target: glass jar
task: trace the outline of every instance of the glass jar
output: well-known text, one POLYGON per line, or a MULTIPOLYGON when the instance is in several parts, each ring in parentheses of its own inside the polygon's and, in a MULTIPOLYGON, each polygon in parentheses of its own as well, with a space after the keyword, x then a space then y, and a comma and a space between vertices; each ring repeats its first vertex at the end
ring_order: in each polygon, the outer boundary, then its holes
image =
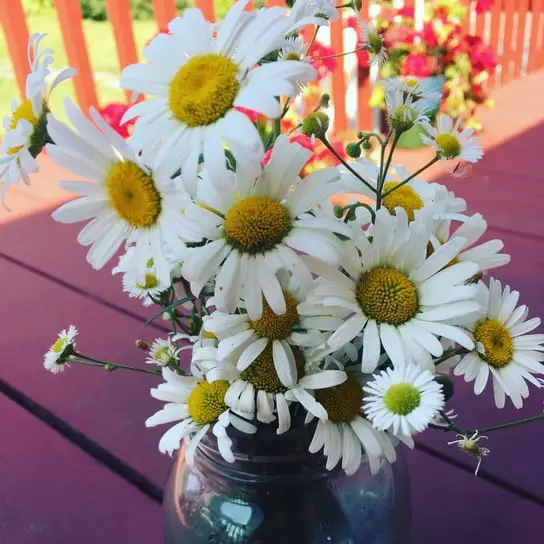
POLYGON ((178 454, 166 486, 163 506, 165 544, 409 544, 411 517, 408 474, 399 448, 397 462, 391 466, 385 462, 378 474, 372 475, 365 459, 355 475, 347 476, 340 468, 327 472, 323 456, 308 453, 307 448, 311 435, 307 428, 288 432, 280 436, 271 433, 267 436, 236 438, 233 445, 236 461, 230 465, 219 455, 213 435, 205 437, 197 450, 194 467, 186 465, 182 449, 178 454))

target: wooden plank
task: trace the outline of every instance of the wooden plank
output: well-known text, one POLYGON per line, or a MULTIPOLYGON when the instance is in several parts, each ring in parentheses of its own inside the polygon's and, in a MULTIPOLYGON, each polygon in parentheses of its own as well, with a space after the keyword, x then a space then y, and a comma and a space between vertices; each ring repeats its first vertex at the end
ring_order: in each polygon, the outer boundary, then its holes
POLYGON ((58 332, 72 323, 79 328, 78 346, 82 352, 92 353, 100 359, 145 366, 143 354, 134 345, 137 338, 155 339, 155 331, 132 319, 10 262, 0 259, 0 273, 3 280, 24 287, 6 290, 4 295, 3 332, 0 338, 0 347, 4 354, 0 363, 2 379, 95 441, 159 486, 163 485, 171 460, 158 452, 158 442, 165 429, 145 429, 144 420, 160 408, 162 404, 151 398, 149 390, 160 382, 160 378, 132 372, 107 373, 99 369, 76 366, 67 369, 62 374, 54 375, 42 369, 42 356, 54 340, 58 332))
POLYGON ((201 10, 204 16, 208 21, 212 22, 216 21, 214 0, 196 0, 195 2, 196 6, 201 10))
POLYGON ((528 61, 528 73, 532 72, 538 67, 539 61, 543 53, 542 46, 542 35, 539 36, 540 28, 540 24, 542 17, 544 2, 543 0, 533 0, 532 7, 532 16, 528 61))
MULTIPOLYGON (((108 17, 112 24, 119 62, 121 70, 128 65, 137 63, 138 59, 136 49, 131 14, 130 0, 106 0, 106 6, 108 17)), ((125 90, 125 95, 128 103, 131 101, 131 91, 125 90)))
POLYGON ((71 0, 56 0, 55 5, 60 26, 63 37, 64 45, 70 65, 77 69, 77 77, 74 78, 74 83, 76 94, 80 106, 86 113, 91 106, 98 107, 98 102, 95 85, 87 48, 83 31, 81 10, 78 2, 71 0))
POLYGON ((519 78, 523 76, 522 68, 523 58, 525 54, 524 48, 529 4, 529 0, 518 0, 517 9, 517 16, 518 16, 516 28, 516 49, 514 61, 514 77, 519 78))
MULTIPOLYGON (((372 94, 372 83, 370 79, 370 68, 358 68, 357 79, 357 130, 372 130, 372 110, 369 106, 369 101, 372 94)), ((369 10, 370 4, 368 0, 366 0, 362 3, 361 12, 361 16, 363 20, 367 20, 369 16, 369 10)), ((406 1, 404 5, 409 5, 406 1)))
POLYGON ((152 0, 158 29, 160 31, 166 30, 170 21, 177 16, 177 11, 176 7, 175 0, 152 0))
POLYGON ((285 7, 285 0, 265 0, 265 5, 266 7, 279 6, 285 7))
MULTIPOLYGON (((489 43, 496 55, 497 55, 499 44, 499 38, 501 21, 502 13, 502 0, 495 0, 492 9, 490 13, 491 20, 490 37, 489 43)), ((497 77, 494 73, 490 78, 488 83, 490 87, 494 87, 497 77)))
MULTIPOLYGON (((541 535, 535 530, 544 512, 541 506, 508 492, 473 475, 416 450, 405 453, 410 476, 411 501, 413 526, 411 543, 416 544, 453 544, 464 542, 472 544, 481 543, 508 544, 512 543, 541 544, 542 540, 541 535), (445 516, 459 522, 449 523, 445 529, 445 516)), ((515 457, 521 460, 522 452, 515 457)))
POLYGON ((29 69, 27 57, 27 46, 29 39, 29 34, 26 22, 25 14, 20 0, 0 0, 0 21, 2 25, 8 48, 9 53, 19 88, 21 98, 25 98, 26 80, 29 69))
POLYGON ((51 544, 70 543, 87 544, 122 542, 156 543, 161 536, 161 507, 107 468, 101 465, 30 414, 3 396, 0 396, 0 410, 2 414, 2 444, 0 448, 0 476, 2 484, 0 488, 0 542, 8 544, 51 544))
POLYGON ((516 0, 504 0, 505 20, 505 26, 503 44, 504 49, 501 60, 502 69, 501 74, 501 82, 502 84, 506 83, 512 79, 512 68, 511 63, 514 57, 513 44, 513 39, 514 13, 516 5, 516 0))
MULTIPOLYGON (((337 57, 337 68, 332 74, 332 95, 334 110, 334 129, 336 133, 346 131, 348 126, 346 111, 346 80, 344 64, 344 57, 337 57)), ((343 52, 343 29, 342 20, 330 21, 331 42, 331 46, 335 54, 339 54, 343 52)))
POLYGON ((485 12, 478 15, 476 15, 476 20, 475 35, 480 37, 485 40, 485 30, 487 13, 485 13, 485 12))

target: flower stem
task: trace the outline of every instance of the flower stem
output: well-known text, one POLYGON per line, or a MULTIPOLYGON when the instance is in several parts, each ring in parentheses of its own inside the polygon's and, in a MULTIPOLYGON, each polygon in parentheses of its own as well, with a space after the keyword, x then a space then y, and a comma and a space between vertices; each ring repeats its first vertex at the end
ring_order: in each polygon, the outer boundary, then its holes
POLYGON ((70 357, 69 362, 88 366, 101 367, 109 371, 113 371, 119 369, 154 375, 161 376, 163 372, 156 370, 152 370, 115 363, 103 361, 81 354, 75 351, 70 357))
POLYGON ((365 185, 369 189, 374 193, 376 193, 376 189, 371 185, 359 174, 343 159, 329 142, 324 134, 323 136, 319 136, 319 138, 328 150, 337 158, 339 162, 343 164, 348 170, 351 173, 365 185))
MULTIPOLYGON (((498 430, 522 425, 536 421, 540 420, 544 420, 544 414, 540 414, 535 416, 534 416, 497 425, 488 427, 486 428, 478 429, 478 434, 492 432, 498 430)), ((476 430, 472 431, 467 431, 473 434, 476 430)))
POLYGON ((439 160, 439 156, 435 156, 435 157, 422 167, 410 176, 398 184, 387 191, 382 195, 382 199, 401 187, 410 181, 435 163, 439 160))

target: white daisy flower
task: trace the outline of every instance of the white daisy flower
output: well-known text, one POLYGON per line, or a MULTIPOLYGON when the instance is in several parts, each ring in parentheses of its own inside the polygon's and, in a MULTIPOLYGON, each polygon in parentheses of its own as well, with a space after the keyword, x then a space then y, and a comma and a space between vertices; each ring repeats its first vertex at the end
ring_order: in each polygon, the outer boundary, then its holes
POLYGON ((277 419, 278 423, 277 434, 282 434, 290 429, 291 423, 290 402, 300 403, 308 413, 320 419, 327 419, 327 414, 323 406, 316 401, 313 393, 317 390, 337 385, 346 380, 346 373, 341 370, 319 370, 306 373, 307 366, 304 351, 297 347, 292 347, 298 381, 290 387, 283 386, 275 367, 272 345, 268 345, 244 371, 238 371, 232 360, 217 361, 215 367, 210 367, 206 375, 208 381, 224 380, 232 382, 225 396, 225 403, 236 412, 264 423, 271 423, 277 419))
POLYGON ((305 300, 306 290, 296 285, 291 276, 289 283, 280 277, 280 283, 285 287, 283 294, 286 305, 286 312, 280 316, 274 313, 266 301, 263 301, 262 317, 253 321, 244 310, 231 315, 217 310, 205 321, 205 329, 215 335, 219 340, 217 355, 219 362, 229 358, 235 360, 238 371, 242 372, 248 368, 267 347, 271 347, 276 372, 283 386, 292 387, 297 381, 297 372, 293 347, 313 348, 324 344, 330 333, 342 324, 341 318, 327 315, 300 315, 297 308, 299 304, 305 300))
POLYGON ((51 372, 55 374, 64 371, 65 366, 76 345, 75 339, 78 333, 77 329, 74 325, 70 325, 67 329, 62 330, 58 335, 58 338, 44 356, 44 367, 51 372))
POLYGON ((330 272, 318 279, 310 296, 312 302, 320 302, 325 306, 344 307, 350 317, 329 338, 327 343, 334 351, 363 332, 362 372, 372 372, 378 364, 382 345, 394 365, 417 361, 420 365, 434 368, 431 356, 440 357, 443 353, 443 347, 437 337, 450 339, 469 349, 473 349, 473 343, 468 334, 456 326, 456 320, 479 309, 478 303, 472 300, 476 292, 476 287, 463 284, 479 270, 475 263, 465 262, 447 266, 458 254, 464 243, 462 238, 452 239, 427 258, 426 254, 430 234, 427 225, 416 221, 409 223, 404 208, 397 208, 395 217, 382 207, 376 214, 376 222, 371 232, 371 240, 364 234, 353 240, 360 253, 346 254, 342 264, 345 272, 330 272))
POLYGON ((432 147, 440 158, 444 160, 457 159, 472 163, 474 163, 481 159, 483 155, 482 147, 478 138, 472 137, 473 129, 469 128, 463 129, 460 126, 462 119, 460 118, 454 123, 450 117, 444 114, 438 114, 436 121, 436 128, 427 123, 422 126, 429 135, 422 134, 420 136, 423 143, 432 147))
POLYGON ((366 394, 363 400, 364 412, 375 427, 383 431, 390 431, 401 440, 423 431, 435 418, 444 405, 444 397, 441 385, 435 381, 432 373, 416 364, 407 364, 396 367, 391 367, 374 376, 363 388, 366 394))
POLYGON ((40 49, 40 44, 47 35, 34 33, 30 37, 27 49, 27 54, 30 71, 26 80, 25 96, 22 102, 12 101, 11 114, 4 117, 3 126, 6 131, 0 147, 0 196, 5 209, 10 211, 5 202, 5 196, 10 185, 18 182, 21 177, 27 186, 31 183, 29 175, 38 171, 38 164, 35 160, 49 139, 46 124, 49 97, 54 88, 63 81, 75 75, 76 71, 70 67, 58 73, 47 90, 46 79, 50 74, 50 66, 53 61, 53 50, 48 48, 40 49))
POLYGON ((295 96, 298 92, 298 82, 307 82, 316 78, 315 70, 306 62, 272 62, 258 65, 259 61, 271 52, 280 48, 290 24, 284 8, 276 7, 249 13, 243 11, 248 0, 242 0, 233 4, 216 34, 198 9, 188 9, 169 23, 170 34, 159 34, 144 50, 143 55, 150 63, 127 66, 121 76, 121 87, 133 90, 136 94, 145 93, 154 97, 132 106, 124 116, 124 121, 138 117, 131 138, 135 145, 144 149, 160 141, 159 153, 172 172, 180 168, 190 191, 195 192, 199 159, 202 154, 212 182, 220 188, 225 185, 227 174, 224 146, 228 147, 237 161, 237 170, 242 169, 250 175, 258 174, 264 150, 258 130, 248 118, 235 108, 247 108, 271 118, 279 118, 282 108, 276 96, 295 96))
POLYGON ((441 93, 434 90, 435 84, 432 78, 424 78, 422 79, 411 76, 403 78, 399 77, 394 78, 390 78, 383 80, 387 93, 395 94, 399 91, 405 95, 411 95, 414 101, 418 102, 422 101, 424 106, 420 109, 424 113, 438 109, 442 97, 441 93))
POLYGON ((301 29, 302 27, 310 25, 327 26, 330 20, 334 20, 338 19, 338 12, 335 0, 296 0, 288 16, 290 23, 288 32, 285 34, 290 34, 301 29))
POLYGON ((385 97, 385 101, 388 123, 398 134, 409 130, 416 125, 423 125, 428 122, 428 118, 426 114, 430 108, 426 101, 417 99, 411 94, 402 92, 399 88, 395 90, 386 92, 385 97))
POLYGON ((242 432, 251 434, 256 432, 256 427, 231 412, 225 404, 225 394, 229 386, 228 382, 219 380, 212 383, 200 380, 192 376, 181 376, 164 366, 163 371, 164 383, 151 390, 152 397, 167 403, 162 409, 146 420, 145 427, 152 427, 157 425, 179 421, 164 434, 159 443, 159 450, 170 455, 179 448, 182 440, 186 440, 185 458, 191 466, 194 462, 194 457, 196 449, 204 436, 213 425, 212 432, 216 435, 220 454, 229 462, 235 462, 231 449, 232 443, 225 430, 230 424, 242 432))
POLYGON ((163 168, 150 169, 139 160, 134 150, 112 129, 108 126, 94 109, 90 111, 97 126, 93 125, 70 101, 66 99, 66 112, 77 133, 48 114, 48 130, 55 143, 46 145, 48 154, 61 166, 91 181, 61 181, 61 187, 82 196, 63 205, 53 212, 53 219, 63 223, 73 223, 91 219, 78 236, 79 244, 92 246, 87 255, 88 262, 96 269, 102 268, 113 256, 124 242, 133 244, 135 267, 140 283, 144 282, 148 260, 153 259, 157 276, 162 283, 170 283, 170 265, 166 256, 167 247, 180 252, 184 250, 180 237, 191 234, 181 231, 181 213, 185 196, 163 168))
POLYGON ((375 63, 380 67, 387 61, 388 55, 382 35, 377 30, 375 26, 372 22, 365 22, 359 19, 361 30, 362 40, 365 45, 366 50, 370 53, 370 62, 375 63))
POLYGON ((280 136, 275 143, 270 160, 256 180, 233 174, 227 189, 217 192, 210 183, 200 182, 197 203, 187 206, 184 215, 187 225, 210 242, 202 246, 190 248, 183 266, 183 276, 190 281, 193 293, 198 294, 206 282, 215 275, 215 306, 222 311, 232 314, 242 298, 250 319, 259 319, 263 311, 263 296, 274 313, 281 315, 288 310, 276 272, 282 268, 290 271, 301 286, 308 286, 312 281, 311 273, 298 252, 306 253, 322 261, 337 264, 342 253, 342 242, 336 235, 351 236, 351 228, 340 220, 314 217, 304 213, 338 190, 339 172, 334 168, 326 168, 311 174, 302 181, 298 174, 312 153, 298 144, 289 142, 287 136, 280 136))
POLYGON ((519 292, 510 290, 509 286, 502 287, 500 281, 491 278, 489 287, 482 282, 477 285, 479 299, 484 309, 484 315, 480 317, 469 327, 475 343, 475 348, 463 358, 454 370, 454 375, 463 376, 466 382, 474 381, 474 393, 478 395, 484 390, 490 377, 492 378, 496 407, 504 408, 506 395, 510 398, 516 408, 521 408, 524 400, 529 395, 528 382, 539 388, 543 385, 533 374, 544 374, 544 334, 527 334, 540 326, 540 318, 527 319, 529 309, 525 306, 517 306, 519 292))
POLYGON ((331 470, 341 462, 342 469, 349 475, 355 474, 363 459, 363 454, 366 454, 372 474, 376 474, 380 469, 383 458, 392 463, 396 460, 395 448, 390 438, 387 434, 376 429, 364 416, 362 411, 363 389, 355 375, 349 374, 346 380, 340 385, 316 391, 315 398, 326 410, 328 418, 319 420, 309 447, 310 453, 315 453, 322 449, 327 459, 326 464, 327 470, 331 470))
POLYGON ((477 476, 483 457, 487 456, 491 451, 487 448, 479 445, 479 441, 488 438, 487 436, 479 435, 477 429, 471 436, 458 434, 457 437, 458 439, 454 441, 448 442, 448 445, 457 445, 460 451, 476 457, 478 462, 475 471, 475 475, 477 476))
POLYGON ((439 221, 437 225, 433 230, 433 235, 431 239, 433 250, 440 246, 443 242, 456 237, 460 237, 465 239, 465 243, 461 251, 456 258, 456 262, 470 261, 476 263, 479 268, 479 273, 508 264, 511 260, 510 255, 499 252, 504 248, 504 243, 499 239, 494 239, 480 244, 476 244, 487 230, 487 223, 484 219, 481 214, 477 213, 465 219, 459 227, 450 234, 451 220, 439 221))
POLYGON ((178 363, 180 351, 174 343, 174 339, 169 336, 165 338, 157 338, 150 347, 146 361, 146 363, 162 366, 167 366, 178 363))
POLYGON ((122 282, 123 291, 129 294, 129 298, 134 298, 142 300, 143 305, 147 307, 154 304, 152 298, 158 298, 163 293, 169 289, 170 283, 167 284, 160 281, 157 275, 153 260, 151 258, 146 264, 146 269, 143 281, 140 280, 140 276, 135 265, 135 251, 133 247, 130 247, 125 254, 120 257, 118 265, 112 269, 112 274, 123 273, 122 282))

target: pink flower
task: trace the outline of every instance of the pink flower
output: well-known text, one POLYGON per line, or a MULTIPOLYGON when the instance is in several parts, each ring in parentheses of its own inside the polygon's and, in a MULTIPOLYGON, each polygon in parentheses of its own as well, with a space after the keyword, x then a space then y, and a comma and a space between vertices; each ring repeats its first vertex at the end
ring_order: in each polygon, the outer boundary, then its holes
POLYGON ((132 120, 122 125, 120 123, 124 114, 130 106, 122 103, 109 103, 98 111, 109 126, 115 130, 122 138, 129 138, 129 128, 135 123, 135 119, 132 120))
POLYGON ((401 74, 405 76, 426 77, 432 76, 434 73, 434 63, 432 58, 424 54, 418 53, 419 54, 413 53, 407 55, 401 67, 401 74))
POLYGON ((318 82, 325 78, 328 74, 333 72, 337 66, 337 62, 336 58, 322 58, 325 57, 329 57, 334 54, 334 50, 330 47, 326 46, 320 42, 316 40, 312 45, 309 52, 309 55, 311 59, 311 64, 318 73, 317 80, 318 82))
POLYGON ((490 10, 493 6, 494 4, 494 0, 476 0, 475 10, 477 14, 480 14, 490 10))

